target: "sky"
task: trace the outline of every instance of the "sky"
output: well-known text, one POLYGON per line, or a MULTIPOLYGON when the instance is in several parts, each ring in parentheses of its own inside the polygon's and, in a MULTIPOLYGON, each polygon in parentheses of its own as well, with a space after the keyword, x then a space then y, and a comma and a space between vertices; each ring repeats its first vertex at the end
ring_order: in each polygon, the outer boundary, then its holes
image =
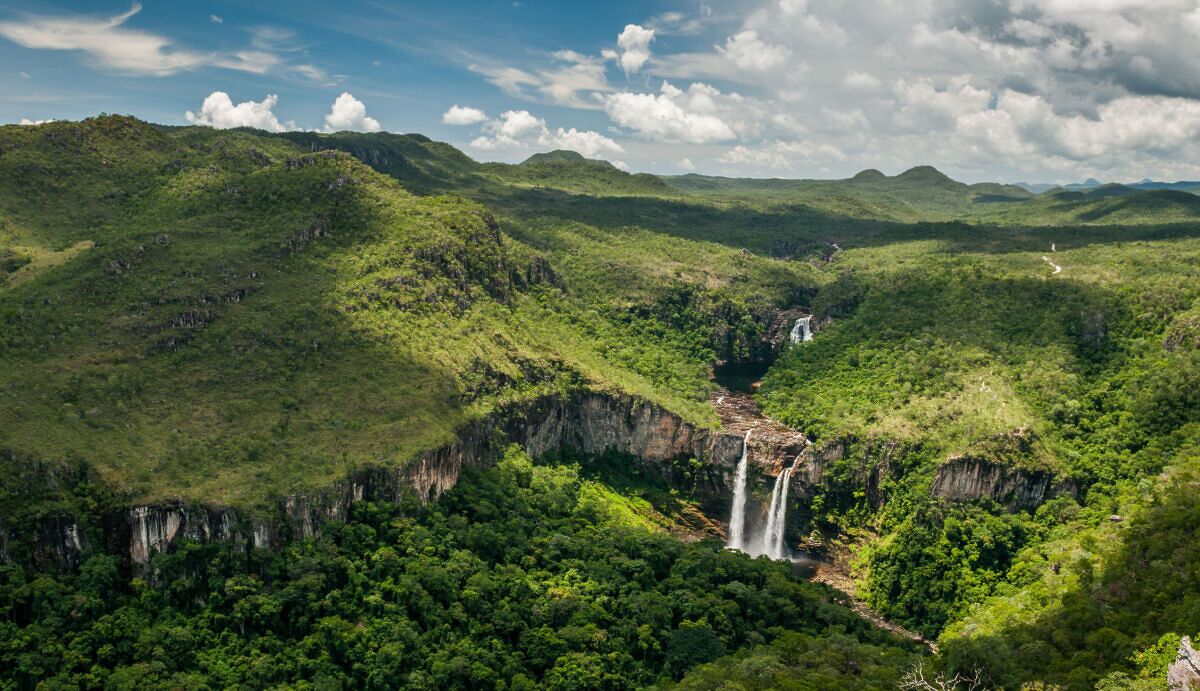
POLYGON ((1200 0, 696 0, 576 2, 519 0, 215 2, 82 2, 6 0, 0 8, 0 122, 25 124, 118 112, 165 124, 286 129, 416 132, 453 144, 478 160, 519 161, 538 151, 565 148, 635 171, 765 177, 843 178, 869 167, 891 174, 928 163, 962 181, 1067 182, 1093 177, 1107 181, 1200 179, 1200 0))

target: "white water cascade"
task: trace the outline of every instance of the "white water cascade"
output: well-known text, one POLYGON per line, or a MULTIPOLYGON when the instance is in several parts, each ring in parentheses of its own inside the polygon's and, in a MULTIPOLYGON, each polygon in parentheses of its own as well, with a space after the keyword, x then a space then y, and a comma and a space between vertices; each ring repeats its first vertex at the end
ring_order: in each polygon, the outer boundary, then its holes
POLYGON ((790 481, 795 465, 782 470, 776 480, 768 513, 766 526, 759 538, 757 548, 752 552, 756 555, 764 554, 774 559, 786 559, 784 544, 784 534, 786 526, 786 513, 790 481))
POLYGON ((753 427, 745 433, 743 445, 743 450, 736 469, 733 503, 730 520, 727 547, 742 550, 745 545, 745 516, 747 497, 747 485, 748 465, 750 449, 749 443, 753 427))
POLYGON ((802 317, 797 319, 790 333, 790 342, 794 344, 812 340, 811 322, 812 316, 802 317))

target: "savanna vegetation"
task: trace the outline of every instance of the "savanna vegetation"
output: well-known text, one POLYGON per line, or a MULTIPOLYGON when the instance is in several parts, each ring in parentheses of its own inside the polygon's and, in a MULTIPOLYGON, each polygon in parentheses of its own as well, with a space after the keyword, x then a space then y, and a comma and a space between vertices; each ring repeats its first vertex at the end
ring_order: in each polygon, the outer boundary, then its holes
MULTIPOLYGON (((891 177, 869 170, 843 182, 639 176, 559 151, 516 165, 482 164, 420 135, 269 133, 157 127, 125 117, 0 128, 0 512, 12 556, 22 556, 16 530, 54 512, 172 499, 240 506, 329 484, 362 466, 398 467, 450 440, 465 423, 541 396, 588 389, 635 394, 704 427, 714 427, 712 362, 751 357, 776 309, 810 307, 819 329, 815 340, 781 352, 756 396, 764 411, 824 445, 841 445, 810 500, 792 509, 789 536, 841 556, 861 598, 884 616, 939 641, 940 653, 921 662, 929 674, 980 676, 989 688, 1160 688, 1180 637, 1200 633, 1200 557, 1193 546, 1200 411, 1200 199, 1182 191, 1114 187, 1035 194, 1003 184, 962 185, 925 166, 891 177), (1052 480, 1053 490, 1031 505, 935 496, 935 479, 948 458, 966 458, 1052 480)), ((5 565, 2 669, 12 685, 156 686, 341 686, 627 688, 896 688, 921 658, 847 613, 828 592, 797 580, 786 567, 678 539, 686 490, 597 480, 595 459, 539 466, 512 449, 501 465, 472 477, 434 505, 357 505, 351 521, 277 553, 243 553, 193 544, 156 557, 153 581, 130 581, 120 559, 97 550, 76 574, 49 575, 5 565)))

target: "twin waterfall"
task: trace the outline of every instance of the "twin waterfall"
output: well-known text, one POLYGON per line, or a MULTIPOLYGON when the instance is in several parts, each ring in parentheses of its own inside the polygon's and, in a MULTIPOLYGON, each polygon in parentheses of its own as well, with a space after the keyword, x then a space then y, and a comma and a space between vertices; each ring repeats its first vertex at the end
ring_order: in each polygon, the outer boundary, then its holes
MULTIPOLYGON (((776 478, 765 525, 752 541, 746 534, 746 512, 748 493, 747 487, 750 450, 750 439, 753 432, 753 427, 744 436, 742 453, 736 468, 733 501, 729 527, 727 547, 745 552, 754 556, 766 555, 774 559, 791 558, 784 541, 789 486, 798 458, 791 467, 784 468, 776 478)), ((790 342, 796 344, 812 340, 811 321, 811 316, 797 319, 790 333, 790 342)))

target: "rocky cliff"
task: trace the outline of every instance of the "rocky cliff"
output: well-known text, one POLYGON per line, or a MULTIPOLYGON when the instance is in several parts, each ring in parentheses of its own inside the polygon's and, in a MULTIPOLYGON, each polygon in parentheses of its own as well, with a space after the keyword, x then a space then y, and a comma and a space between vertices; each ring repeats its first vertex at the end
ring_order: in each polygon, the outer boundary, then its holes
POLYGON ((1011 510, 1033 510, 1049 499, 1065 494, 1076 496, 1078 489, 1074 482, 1057 476, 1052 469, 1055 465, 1052 455, 1045 449, 1034 432, 1028 428, 1019 428, 978 441, 963 454, 950 457, 937 469, 932 487, 932 495, 952 500, 970 500, 989 498, 1011 510))
POLYGON ((1190 639, 1186 636, 1182 638, 1176 660, 1168 667, 1168 691, 1195 691, 1200 690, 1200 654, 1192 647, 1190 639))
POLYGON ((1048 470, 1034 470, 1011 466, 986 459, 970 457, 956 457, 948 460, 938 467, 931 490, 934 496, 960 501, 989 498, 1011 510, 1033 510, 1049 499, 1065 494, 1076 495, 1077 489, 1073 482, 1058 478, 1048 470))
POLYGON ((454 486, 465 469, 490 464, 508 442, 522 444, 534 457, 567 448, 589 456, 611 451, 633 456, 656 471, 670 477, 674 460, 694 458, 702 462, 703 477, 693 481, 709 492, 723 494, 743 447, 741 435, 699 428, 657 405, 626 395, 584 392, 569 396, 543 398, 497 414, 468 426, 454 441, 398 468, 367 468, 325 491, 290 495, 257 512, 170 502, 132 507, 103 517, 93 542, 77 517, 62 513, 42 518, 32 541, 33 567, 72 571, 95 544, 126 554, 134 567, 144 572, 154 553, 167 551, 182 538, 201 542, 226 541, 235 549, 267 548, 316 534, 324 521, 344 521, 354 500, 397 500, 411 492, 423 501, 433 500, 454 486))

